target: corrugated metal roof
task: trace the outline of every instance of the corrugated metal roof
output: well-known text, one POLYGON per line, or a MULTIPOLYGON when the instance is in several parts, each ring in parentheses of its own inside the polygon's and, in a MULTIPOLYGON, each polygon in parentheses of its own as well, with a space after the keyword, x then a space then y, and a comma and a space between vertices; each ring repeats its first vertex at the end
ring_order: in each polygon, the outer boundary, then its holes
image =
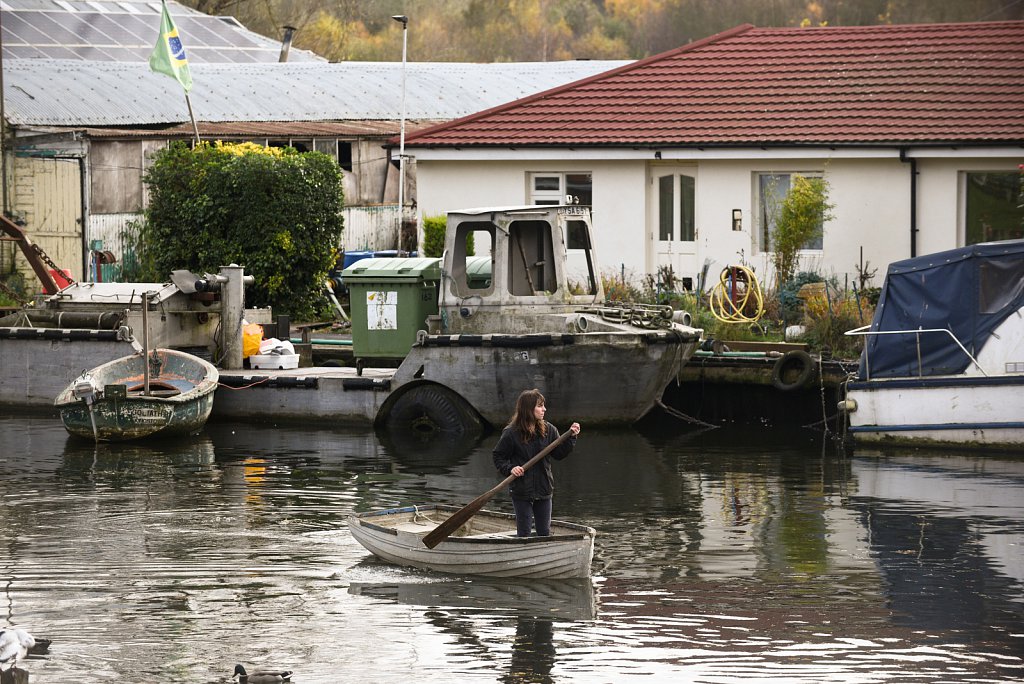
MULTIPOLYGON (((156 41, 160 25, 161 3, 157 0, 2 0, 3 44, 3 61, 27 58, 77 59, 107 61, 147 61, 156 41)), ((217 62, 223 63, 278 62, 282 43, 247 29, 232 17, 211 16, 169 0, 168 8, 178 30, 190 63, 217 62)), ((327 61, 313 52, 291 48, 288 61, 327 61)))
MULTIPOLYGON (((244 121, 399 120, 402 108, 402 63, 287 63, 255 64, 192 64, 193 87, 190 98, 197 120, 213 122, 244 121)), ((5 114, 13 125, 86 126, 122 126, 176 123, 190 120, 181 87, 171 77, 151 72, 147 64, 38 59, 4 62, 5 114)), ((408 63, 406 67, 406 119, 450 120, 628 64, 622 61, 568 61, 554 62, 482 64, 454 63, 408 63)))
POLYGON ((664 146, 941 143, 1024 144, 1024 21, 983 23, 821 28, 756 28, 746 25, 586 80, 406 137, 406 146, 664 146))

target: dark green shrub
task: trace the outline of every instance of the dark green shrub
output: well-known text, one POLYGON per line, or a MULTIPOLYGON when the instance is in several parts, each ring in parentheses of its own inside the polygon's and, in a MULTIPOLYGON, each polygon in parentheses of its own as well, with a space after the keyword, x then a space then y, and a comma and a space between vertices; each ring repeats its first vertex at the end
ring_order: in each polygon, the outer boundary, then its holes
POLYGON ((265 148, 251 143, 227 144, 201 144, 192 149, 180 142, 160 152, 144 179, 150 190, 150 200, 141 234, 143 275, 157 282, 165 281, 172 270, 185 268, 197 273, 214 272, 221 266, 237 262, 256 280, 246 291, 247 306, 272 306, 276 312, 300 319, 312 317, 322 305, 323 282, 334 261, 334 254, 343 230, 341 212, 343 200, 341 171, 333 159, 319 152, 299 153, 292 149, 265 148))
POLYGON ((778 318, 791 324, 799 322, 802 318, 802 302, 797 295, 800 290, 805 284, 823 282, 824 278, 817 273, 804 271, 797 274, 787 282, 783 283, 778 292, 779 306, 778 318))

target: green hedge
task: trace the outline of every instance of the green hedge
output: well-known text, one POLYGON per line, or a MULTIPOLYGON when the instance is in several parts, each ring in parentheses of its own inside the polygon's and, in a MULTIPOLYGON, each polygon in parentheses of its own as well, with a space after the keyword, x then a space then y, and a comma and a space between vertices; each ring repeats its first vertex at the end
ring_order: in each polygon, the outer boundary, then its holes
MULTIPOLYGON (((423 257, 442 258, 445 247, 446 228, 447 220, 445 215, 423 217, 423 257)), ((467 256, 473 256, 475 251, 473 234, 469 234, 467 238, 467 256)))
POLYGON ((299 319, 311 319, 323 305, 323 282, 333 263, 343 228, 341 212, 343 205, 342 172, 334 160, 319 152, 298 153, 290 148, 266 148, 252 143, 199 145, 194 150, 182 142, 160 151, 144 179, 149 188, 150 199, 141 233, 143 276, 163 283, 173 269, 188 269, 196 273, 215 272, 221 266, 236 262, 255 278, 255 284, 246 289, 246 306, 272 306, 275 312, 299 319))

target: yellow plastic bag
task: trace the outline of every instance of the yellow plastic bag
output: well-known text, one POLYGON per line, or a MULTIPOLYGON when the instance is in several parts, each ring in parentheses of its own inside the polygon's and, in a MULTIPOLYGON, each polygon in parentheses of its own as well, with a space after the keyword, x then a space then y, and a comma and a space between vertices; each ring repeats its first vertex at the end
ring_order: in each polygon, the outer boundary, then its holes
POLYGON ((263 339, 263 327, 259 324, 243 324, 243 346, 242 348, 243 358, 247 358, 253 355, 258 355, 261 343, 263 339))

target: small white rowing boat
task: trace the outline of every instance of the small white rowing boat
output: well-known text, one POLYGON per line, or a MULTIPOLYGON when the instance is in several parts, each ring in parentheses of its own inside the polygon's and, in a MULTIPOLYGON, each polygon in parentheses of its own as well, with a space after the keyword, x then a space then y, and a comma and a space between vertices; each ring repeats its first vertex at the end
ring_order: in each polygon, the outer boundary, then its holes
POLYGON ((454 506, 430 504, 350 515, 349 528, 354 538, 377 557, 392 563, 453 574, 510 577, 565 579, 589 577, 596 532, 593 528, 562 521, 552 521, 550 537, 516 537, 515 515, 483 510, 479 511, 464 525, 434 548, 427 548, 421 539, 461 508, 454 506))

